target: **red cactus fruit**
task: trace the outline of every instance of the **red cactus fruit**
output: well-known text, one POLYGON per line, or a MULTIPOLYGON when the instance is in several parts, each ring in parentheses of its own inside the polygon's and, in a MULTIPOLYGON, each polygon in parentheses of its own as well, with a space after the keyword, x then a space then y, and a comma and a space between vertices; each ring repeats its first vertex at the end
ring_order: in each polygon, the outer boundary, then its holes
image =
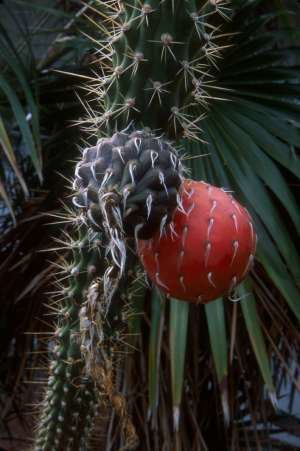
POLYGON ((181 202, 174 212, 172 222, 165 227, 163 231, 159 232, 150 240, 138 240, 138 250, 140 258, 150 279, 163 291, 173 297, 196 303, 206 303, 223 295, 230 295, 239 282, 246 276, 253 262, 256 246, 257 238, 251 217, 246 209, 242 206, 229 194, 222 189, 203 182, 185 180, 181 187, 181 202))

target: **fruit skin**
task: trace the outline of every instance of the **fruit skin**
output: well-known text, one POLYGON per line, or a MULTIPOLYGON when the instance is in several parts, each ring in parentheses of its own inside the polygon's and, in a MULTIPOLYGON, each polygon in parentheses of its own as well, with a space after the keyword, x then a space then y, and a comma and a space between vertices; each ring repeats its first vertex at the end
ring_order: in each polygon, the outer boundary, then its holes
POLYGON ((251 267, 254 257, 257 239, 252 219, 247 210, 242 206, 229 194, 222 189, 203 182, 184 180, 181 187, 182 209, 179 205, 175 211, 172 220, 161 236, 158 232, 151 240, 138 240, 138 253, 149 277, 160 289, 172 297, 196 303, 206 303, 224 295, 230 295, 239 282, 245 277, 251 267))

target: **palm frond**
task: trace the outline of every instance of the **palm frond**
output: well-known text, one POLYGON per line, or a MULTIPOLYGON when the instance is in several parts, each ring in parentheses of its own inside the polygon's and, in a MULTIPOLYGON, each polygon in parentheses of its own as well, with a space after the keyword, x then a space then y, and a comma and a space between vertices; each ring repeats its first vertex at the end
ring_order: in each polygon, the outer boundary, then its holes
MULTIPOLYGON (((233 308, 219 299, 205 308, 208 325, 208 332, 223 404, 223 412, 228 419, 230 411, 235 419, 242 401, 236 398, 236 388, 226 387, 228 378, 235 373, 240 377, 241 373, 253 384, 241 339, 241 327, 237 319, 243 317, 249 342, 256 360, 257 370, 275 406, 278 393, 277 376, 273 369, 273 351, 284 366, 284 371, 293 385, 295 378, 288 370, 292 357, 294 348, 299 349, 299 335, 295 333, 297 326, 293 326, 291 349, 287 348, 282 352, 282 330, 279 325, 270 334, 267 329, 269 322, 277 321, 279 312, 285 312, 285 320, 292 324, 294 319, 289 310, 299 319, 299 279, 299 255, 298 251, 300 218, 297 197, 297 181, 300 175, 299 158, 297 152, 300 142, 300 104, 297 100, 300 92, 299 63, 299 49, 290 45, 290 30, 295 37, 296 31, 279 25, 283 23, 277 11, 254 15, 255 7, 266 2, 238 2, 231 22, 228 26, 237 33, 233 35, 231 47, 225 52, 218 76, 218 87, 223 90, 222 95, 223 101, 212 100, 209 110, 202 123, 204 143, 182 143, 191 158, 187 162, 193 177, 223 186, 233 191, 235 196, 245 204, 254 217, 259 239, 258 244, 257 261, 251 276, 252 280, 242 286, 237 294, 240 298, 233 308), (231 335, 230 356, 227 336, 230 329, 231 335), (262 294, 261 285, 266 290, 262 294), (239 362, 240 370, 235 366, 239 362)), ((248 432, 245 420, 246 414, 240 412, 242 429, 246 435, 249 447, 253 446, 253 436, 257 446, 262 446, 264 439, 258 428, 253 402, 267 403, 265 391, 256 392, 245 387, 242 391, 247 400, 251 417, 251 426, 248 432)), ((190 328, 199 327, 192 317, 190 328)))

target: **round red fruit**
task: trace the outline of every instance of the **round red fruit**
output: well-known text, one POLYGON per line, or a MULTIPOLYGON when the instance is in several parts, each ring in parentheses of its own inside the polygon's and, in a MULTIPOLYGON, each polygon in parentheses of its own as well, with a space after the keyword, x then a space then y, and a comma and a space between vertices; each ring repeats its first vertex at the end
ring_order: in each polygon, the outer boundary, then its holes
POLYGON ((138 250, 140 258, 149 277, 160 289, 169 295, 178 299, 199 303, 206 303, 224 295, 230 295, 237 285, 246 275, 251 267, 254 257, 257 239, 252 219, 247 210, 236 201, 230 194, 219 188, 203 182, 185 180, 182 184, 180 193, 181 203, 175 210, 171 223, 166 226, 162 232, 156 234, 151 240, 138 240, 138 250))

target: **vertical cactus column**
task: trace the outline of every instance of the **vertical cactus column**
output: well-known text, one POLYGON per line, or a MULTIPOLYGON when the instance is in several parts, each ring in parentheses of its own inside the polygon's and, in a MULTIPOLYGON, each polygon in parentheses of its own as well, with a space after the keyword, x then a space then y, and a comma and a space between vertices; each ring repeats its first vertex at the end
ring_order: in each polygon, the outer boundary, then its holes
MULTIPOLYGON (((228 2, 217 0, 152 0, 104 1, 98 0, 90 9, 90 22, 95 31, 99 31, 99 57, 101 75, 95 86, 87 86, 98 102, 99 111, 93 111, 88 119, 92 131, 99 139, 96 146, 84 151, 82 160, 76 167, 74 185, 74 203, 78 211, 78 216, 83 214, 84 224, 79 229, 77 239, 70 242, 73 260, 65 269, 67 286, 64 290, 56 336, 57 342, 50 367, 50 375, 34 451, 67 451, 88 450, 90 433, 97 401, 97 391, 104 389, 116 411, 123 402, 115 388, 110 388, 109 351, 111 346, 104 343, 113 329, 100 322, 121 307, 113 303, 117 290, 122 288, 121 279, 126 272, 126 248, 129 238, 150 238, 158 229, 162 234, 165 225, 171 221, 173 209, 179 204, 178 191, 183 172, 179 157, 170 140, 177 142, 180 138, 201 139, 201 120, 207 109, 209 99, 218 97, 214 76, 223 47, 218 44, 224 36, 221 29, 229 14, 228 2), (101 258, 95 243, 99 233, 106 252, 101 258)), ((126 434, 136 440, 130 420, 125 423, 126 434)), ((122 407, 119 414, 126 419, 122 407)))
POLYGON ((129 351, 128 322, 134 320, 135 313, 128 300, 132 293, 131 282, 135 281, 135 273, 130 269, 126 274, 126 278, 111 302, 109 309, 107 309, 106 299, 103 295, 103 278, 98 278, 90 285, 85 302, 79 313, 80 319, 81 349, 85 364, 85 370, 94 382, 100 402, 100 409, 105 405, 115 411, 120 427, 121 435, 125 449, 134 449, 140 443, 128 411, 126 397, 120 391, 122 383, 124 358, 129 351))
POLYGON ((224 35, 221 30, 223 24, 228 18, 230 11, 228 1, 208 0, 151 0, 143 2, 139 0, 132 0, 124 2, 114 2, 98 1, 100 15, 95 17, 96 21, 106 16, 106 20, 99 27, 105 36, 105 40, 99 40, 100 59, 103 76, 95 93, 102 107, 102 113, 99 117, 94 112, 92 120, 96 133, 109 132, 124 129, 132 120, 136 128, 149 127, 176 139, 181 136, 198 140, 201 133, 201 119, 207 108, 209 99, 218 97, 218 90, 214 83, 214 77, 224 44, 224 35))
POLYGON ((99 262, 99 251, 91 246, 89 235, 82 225, 78 233, 77 239, 68 243, 72 251, 72 262, 64 266, 61 276, 62 281, 66 281, 66 286, 62 290, 63 298, 60 302, 53 354, 50 366, 50 373, 45 398, 42 405, 42 412, 38 426, 37 436, 34 451, 71 451, 88 449, 88 441, 93 422, 93 418, 97 405, 97 399, 92 381, 85 374, 83 361, 81 357, 80 344, 79 312, 88 286, 95 276, 95 269, 99 262))

